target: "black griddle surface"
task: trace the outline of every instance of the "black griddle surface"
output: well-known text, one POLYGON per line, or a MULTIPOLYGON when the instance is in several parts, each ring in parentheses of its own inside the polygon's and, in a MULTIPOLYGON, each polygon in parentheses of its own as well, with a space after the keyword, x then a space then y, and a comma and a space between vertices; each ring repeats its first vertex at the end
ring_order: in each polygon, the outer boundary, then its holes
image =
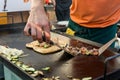
MULTIPOLYGON (((18 26, 15 28, 9 28, 8 26, 8 29, 0 29, 0 44, 4 44, 7 45, 12 48, 15 48, 23 50, 26 53, 24 54, 29 54, 29 56, 26 56, 20 60, 27 64, 31 64, 35 69, 41 70, 41 68, 49 66, 52 69, 49 71, 44 71, 45 77, 60 76, 60 79, 63 80, 70 80, 66 77, 69 76, 73 76, 75 78, 92 77, 94 79, 98 77, 103 75, 104 73, 104 62, 99 59, 99 57, 95 56, 85 56, 83 55, 74 57, 69 55, 63 51, 57 52, 53 54, 45 55, 40 54, 35 52, 32 50, 25 47, 25 44, 32 41, 32 38, 30 37, 25 36, 23 33, 23 26, 18 26)), ((108 68, 108 73, 113 71, 120 68, 119 67, 120 65, 118 61, 120 60, 119 58, 110 61, 108 68)), ((114 53, 110 51, 106 51, 105 53, 114 55, 114 53)), ((41 77, 37 77, 36 80, 39 80, 40 78, 41 77)), ((12 65, 14 64, 9 64, 12 65)))

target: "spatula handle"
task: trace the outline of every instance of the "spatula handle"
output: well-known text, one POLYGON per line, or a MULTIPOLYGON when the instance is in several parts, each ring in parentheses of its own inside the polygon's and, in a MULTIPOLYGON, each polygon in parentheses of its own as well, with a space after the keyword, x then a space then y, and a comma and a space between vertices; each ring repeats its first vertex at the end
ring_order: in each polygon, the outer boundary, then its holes
POLYGON ((117 37, 114 38, 101 47, 98 49, 99 55, 100 55, 113 43, 116 39, 117 41, 117 37))

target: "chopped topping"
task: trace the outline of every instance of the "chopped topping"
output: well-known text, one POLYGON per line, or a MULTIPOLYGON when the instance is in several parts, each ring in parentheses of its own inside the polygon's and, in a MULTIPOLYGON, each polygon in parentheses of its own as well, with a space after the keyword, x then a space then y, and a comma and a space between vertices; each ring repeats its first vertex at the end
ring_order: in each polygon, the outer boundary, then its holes
POLYGON ((88 49, 85 47, 81 47, 80 50, 82 54, 84 54, 88 53, 88 49))
POLYGON ((48 48, 52 45, 48 43, 47 43, 45 45, 44 43, 44 48, 48 48))
POLYGON ((92 80, 92 77, 85 77, 83 78, 81 79, 83 80, 92 80))
POLYGON ((47 71, 50 70, 50 67, 44 67, 46 68, 43 68, 41 69, 47 71))
POLYGON ((45 48, 49 48, 52 44, 44 42, 43 42, 38 45, 37 46, 45 48))
POLYGON ((98 55, 99 53, 98 54, 98 49, 94 48, 92 49, 88 49, 85 47, 78 48, 78 47, 67 46, 66 48, 65 46, 65 50, 73 55, 83 54, 84 55, 98 55))
POLYGON ((51 78, 43 78, 40 80, 60 80, 60 77, 58 76, 54 77, 56 76, 52 76, 51 78))
POLYGON ((24 71, 25 71, 32 76, 36 77, 36 76, 40 75, 44 75, 42 71, 34 70, 36 69, 32 67, 23 63, 24 62, 19 61, 19 58, 21 58, 29 55, 23 55, 23 51, 21 50, 19 50, 15 48, 11 48, 3 46, 0 45, 0 54, 7 59, 17 66, 24 71))

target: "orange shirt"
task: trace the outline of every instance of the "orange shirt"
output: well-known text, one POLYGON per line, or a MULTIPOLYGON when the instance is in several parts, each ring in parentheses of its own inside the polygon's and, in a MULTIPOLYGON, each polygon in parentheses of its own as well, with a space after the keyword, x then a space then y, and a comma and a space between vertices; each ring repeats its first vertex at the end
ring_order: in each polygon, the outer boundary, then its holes
POLYGON ((119 21, 120 19, 120 0, 72 0, 72 4, 70 8, 71 12, 70 10, 70 18, 76 23, 82 26, 88 27, 91 28, 102 28, 113 24, 119 21))

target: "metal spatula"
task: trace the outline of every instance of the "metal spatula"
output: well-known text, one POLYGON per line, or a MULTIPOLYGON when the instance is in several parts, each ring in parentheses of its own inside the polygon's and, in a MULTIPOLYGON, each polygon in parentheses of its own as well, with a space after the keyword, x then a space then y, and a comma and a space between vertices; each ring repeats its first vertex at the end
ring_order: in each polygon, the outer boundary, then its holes
POLYGON ((98 49, 99 56, 110 46, 113 42, 117 40, 117 36, 115 37, 108 42, 98 49))

